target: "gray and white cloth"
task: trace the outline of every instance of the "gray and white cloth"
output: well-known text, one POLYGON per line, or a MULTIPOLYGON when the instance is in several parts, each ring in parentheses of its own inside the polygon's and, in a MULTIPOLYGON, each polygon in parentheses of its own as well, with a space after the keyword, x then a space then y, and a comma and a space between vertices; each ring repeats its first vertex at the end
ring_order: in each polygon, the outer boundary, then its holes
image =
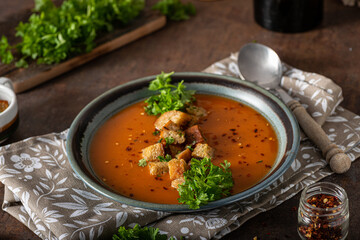
MULTIPOLYGON (((33 137, 0 148, 0 180, 5 186, 5 193, 2 209, 10 214, 24 224, 42 239, 110 239, 119 226, 133 227, 137 223, 142 226, 147 225, 158 227, 162 232, 180 239, 181 235, 189 239, 217 239, 238 228, 245 222, 257 214, 272 209, 295 195, 306 186, 332 174, 318 148, 305 138, 301 143, 296 159, 286 173, 266 189, 246 199, 220 208, 202 212, 179 214, 174 214, 154 211, 138 208, 115 202, 97 193, 85 185, 72 170, 66 156, 65 145, 67 131, 59 133, 51 133, 46 135, 33 137)), ((282 85, 291 95, 303 104, 311 115, 323 128, 331 140, 342 148, 353 161, 360 156, 360 117, 338 105, 342 100, 341 88, 331 80, 321 75, 314 73, 308 73, 284 64, 285 70, 282 85)), ((205 72, 238 77, 238 69, 236 63, 236 54, 233 55, 210 66, 205 72)))

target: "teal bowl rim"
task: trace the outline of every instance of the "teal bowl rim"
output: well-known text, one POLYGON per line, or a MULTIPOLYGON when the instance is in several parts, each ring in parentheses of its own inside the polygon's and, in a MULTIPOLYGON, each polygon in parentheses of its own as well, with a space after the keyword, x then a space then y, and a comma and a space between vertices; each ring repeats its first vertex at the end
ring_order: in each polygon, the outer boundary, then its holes
POLYGON ((283 157, 285 159, 283 163, 267 177, 252 187, 240 193, 215 201, 211 202, 206 205, 202 206, 198 209, 189 209, 188 205, 178 204, 161 204, 141 201, 129 198, 112 191, 95 181, 94 177, 88 177, 89 172, 77 163, 76 156, 80 156, 79 152, 74 151, 73 147, 75 143, 74 139, 78 141, 79 146, 83 137, 75 135, 81 133, 78 126, 89 123, 92 119, 84 120, 83 116, 107 97, 115 93, 121 89, 132 88, 149 82, 154 79, 156 75, 145 77, 122 84, 109 90, 97 97, 84 107, 76 117, 70 127, 67 135, 66 150, 70 164, 73 170, 87 186, 104 196, 120 203, 132 206, 159 211, 176 212, 190 212, 207 210, 216 208, 227 205, 231 203, 239 201, 257 193, 271 185, 275 181, 280 178, 291 165, 295 158, 299 148, 300 142, 300 132, 298 123, 291 111, 282 101, 268 91, 250 82, 231 77, 207 73, 195 72, 177 72, 172 75, 173 78, 203 78, 207 79, 207 83, 217 84, 215 82, 220 80, 223 86, 225 81, 227 85, 236 87, 240 85, 251 89, 259 93, 267 98, 275 104, 279 106, 286 116, 291 126, 291 131, 293 135, 291 139, 292 144, 283 157))

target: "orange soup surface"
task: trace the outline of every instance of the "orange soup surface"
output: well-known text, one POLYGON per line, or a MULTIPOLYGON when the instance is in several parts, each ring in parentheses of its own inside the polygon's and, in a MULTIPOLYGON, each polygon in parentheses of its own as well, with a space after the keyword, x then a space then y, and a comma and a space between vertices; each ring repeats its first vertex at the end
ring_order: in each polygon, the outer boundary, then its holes
MULTIPOLYGON (((153 135, 155 129, 154 124, 156 117, 147 115, 144 111, 145 103, 139 102, 121 111, 108 120, 97 131, 91 143, 90 150, 90 158, 93 168, 97 175, 108 187, 125 196, 148 202, 170 204, 177 204, 179 196, 177 190, 171 187, 171 181, 167 172, 161 177, 150 175, 148 166, 144 167, 137 166, 142 156, 142 149, 158 142, 159 136, 153 135)), ((215 149, 215 156, 211 161, 217 166, 225 160, 230 161, 234 185, 231 194, 236 194, 253 186, 266 176, 275 162, 278 148, 278 142, 274 130, 265 118, 253 109, 236 101, 218 96, 197 94, 195 105, 205 108, 209 114, 201 121, 199 125, 208 144, 215 149)))

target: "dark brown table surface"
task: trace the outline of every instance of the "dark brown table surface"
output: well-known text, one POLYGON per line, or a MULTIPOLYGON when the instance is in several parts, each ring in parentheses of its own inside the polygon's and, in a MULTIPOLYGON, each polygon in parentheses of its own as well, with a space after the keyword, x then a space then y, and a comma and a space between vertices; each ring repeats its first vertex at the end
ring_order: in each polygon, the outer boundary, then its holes
MULTIPOLYGON (((145 76, 171 71, 201 71, 211 64, 228 56, 232 52, 238 51, 242 45, 254 40, 272 47, 280 56, 283 61, 300 69, 320 73, 334 80, 343 90, 344 100, 341 105, 355 113, 360 115, 360 8, 343 7, 340 0, 325 0, 324 20, 319 27, 311 31, 295 34, 285 34, 268 31, 254 22, 252 1, 226 0, 209 2, 203 1, 193 1, 198 12, 196 17, 184 22, 169 22, 165 28, 50 81, 24 93, 17 94, 21 121, 18 130, 6 143, 12 143, 32 136, 61 131, 69 127, 74 118, 85 105, 102 93, 120 84, 145 76)), ((224 239, 252 239, 256 236, 260 239, 299 239, 296 229, 299 194, 272 210, 260 214, 247 222, 235 231, 227 235, 224 239)), ((360 239, 360 162, 358 159, 346 174, 327 176, 324 180, 340 184, 347 191, 350 201, 350 230, 348 239, 360 239)), ((38 239, 38 237, 10 215, 0 210, 0 239, 38 239)), ((0 35, 14 33, 6 23, 20 12, 33 6, 33 0, 0 0, 0 35)), ((0 202, 3 198, 3 185, 0 189, 0 202)))

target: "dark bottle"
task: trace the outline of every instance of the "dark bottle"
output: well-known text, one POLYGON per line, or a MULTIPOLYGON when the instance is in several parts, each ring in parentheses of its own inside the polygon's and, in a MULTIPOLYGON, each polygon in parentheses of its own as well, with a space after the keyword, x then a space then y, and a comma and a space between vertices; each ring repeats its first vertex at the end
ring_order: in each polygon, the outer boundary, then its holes
POLYGON ((322 20, 323 16, 323 0, 254 0, 254 9, 255 21, 261 26, 270 30, 279 32, 290 33, 303 32, 314 28, 320 24, 322 20))

